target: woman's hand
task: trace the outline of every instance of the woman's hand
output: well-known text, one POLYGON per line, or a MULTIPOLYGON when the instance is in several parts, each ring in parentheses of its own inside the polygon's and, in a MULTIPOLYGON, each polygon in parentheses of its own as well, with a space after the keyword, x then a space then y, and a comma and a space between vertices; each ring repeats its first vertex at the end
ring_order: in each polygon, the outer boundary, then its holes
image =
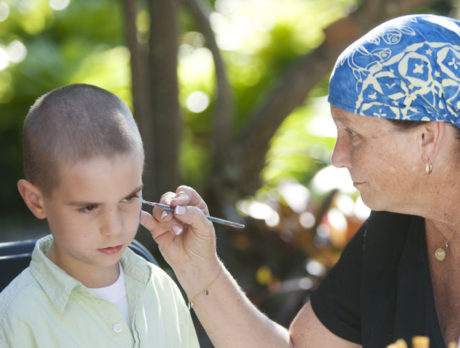
POLYGON ((220 347, 289 347, 289 335, 286 329, 272 322, 256 309, 245 296, 237 284, 219 260, 216 254, 216 245, 215 232, 212 224, 204 216, 209 214, 206 204, 196 191, 186 186, 180 186, 175 193, 169 192, 162 196, 161 203, 176 207, 174 214, 157 207, 153 208, 153 216, 146 212, 142 212, 142 223, 152 234, 163 256, 173 269, 188 298, 193 302, 194 310, 215 346, 220 347))
POLYGON ((152 214, 142 211, 141 224, 150 231, 154 239, 157 243, 160 251, 165 259, 175 271, 178 277, 185 272, 189 274, 191 272, 195 273, 201 270, 203 272, 215 272, 218 266, 216 251, 216 245, 215 232, 212 223, 207 220, 205 216, 209 214, 208 209, 205 202, 193 188, 186 186, 179 186, 175 192, 169 192, 164 194, 159 202, 170 206, 176 207, 174 213, 155 207, 152 214))

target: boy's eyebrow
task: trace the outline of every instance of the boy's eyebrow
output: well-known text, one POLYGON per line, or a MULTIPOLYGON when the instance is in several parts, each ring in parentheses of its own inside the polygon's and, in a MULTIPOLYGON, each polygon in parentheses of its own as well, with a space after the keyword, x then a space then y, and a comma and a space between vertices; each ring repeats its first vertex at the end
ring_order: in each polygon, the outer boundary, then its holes
POLYGON ((130 193, 123 198, 126 198, 132 196, 136 194, 143 189, 143 184, 141 184, 130 193))
MULTIPOLYGON (((77 206, 94 205, 98 205, 102 203, 98 202, 82 201, 81 201, 70 201, 72 202, 68 202, 67 205, 72 206, 77 206)), ((122 198, 127 198, 132 196, 136 194, 143 189, 143 184, 141 184, 128 194, 122 198)))

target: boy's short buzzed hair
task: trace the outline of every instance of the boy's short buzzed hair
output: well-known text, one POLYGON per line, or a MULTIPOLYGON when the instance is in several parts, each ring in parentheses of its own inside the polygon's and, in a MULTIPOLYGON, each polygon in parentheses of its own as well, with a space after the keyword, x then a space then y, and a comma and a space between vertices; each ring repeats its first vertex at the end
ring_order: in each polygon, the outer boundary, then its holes
POLYGON ((64 164, 71 164, 99 156, 111 157, 117 154, 134 152, 140 155, 143 162, 144 153, 140 134, 131 112, 125 103, 115 95, 105 90, 95 86, 83 84, 73 84, 53 90, 38 98, 31 108, 24 121, 23 142, 23 160, 26 179, 35 185, 46 195, 50 195, 53 189, 59 185, 59 165, 64 164))

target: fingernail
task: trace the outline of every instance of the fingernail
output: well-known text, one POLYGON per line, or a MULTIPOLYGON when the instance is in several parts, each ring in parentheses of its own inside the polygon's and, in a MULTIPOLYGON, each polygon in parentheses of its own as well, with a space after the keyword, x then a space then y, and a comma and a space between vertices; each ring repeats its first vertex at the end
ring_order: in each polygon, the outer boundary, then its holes
POLYGON ((175 211, 176 214, 180 215, 184 215, 186 212, 186 208, 182 206, 176 206, 175 211))
POLYGON ((168 216, 168 212, 167 211, 163 211, 161 215, 161 219, 163 220, 164 219, 168 216))
POLYGON ((175 234, 178 235, 182 233, 182 227, 178 225, 174 225, 172 228, 175 234))

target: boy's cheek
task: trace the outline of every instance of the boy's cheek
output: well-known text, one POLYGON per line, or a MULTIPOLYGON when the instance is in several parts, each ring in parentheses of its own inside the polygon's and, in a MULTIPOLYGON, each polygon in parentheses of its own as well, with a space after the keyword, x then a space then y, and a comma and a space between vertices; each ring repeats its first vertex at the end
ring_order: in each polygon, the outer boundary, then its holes
POLYGON ((136 235, 140 227, 141 223, 142 211, 141 206, 139 206, 132 212, 131 213, 129 219, 129 231, 133 231, 134 235, 136 235))
POLYGON ((143 207, 140 207, 137 221, 137 226, 135 230, 137 232, 135 233, 136 235, 139 230, 141 223, 142 214, 142 210, 141 208, 143 207))

